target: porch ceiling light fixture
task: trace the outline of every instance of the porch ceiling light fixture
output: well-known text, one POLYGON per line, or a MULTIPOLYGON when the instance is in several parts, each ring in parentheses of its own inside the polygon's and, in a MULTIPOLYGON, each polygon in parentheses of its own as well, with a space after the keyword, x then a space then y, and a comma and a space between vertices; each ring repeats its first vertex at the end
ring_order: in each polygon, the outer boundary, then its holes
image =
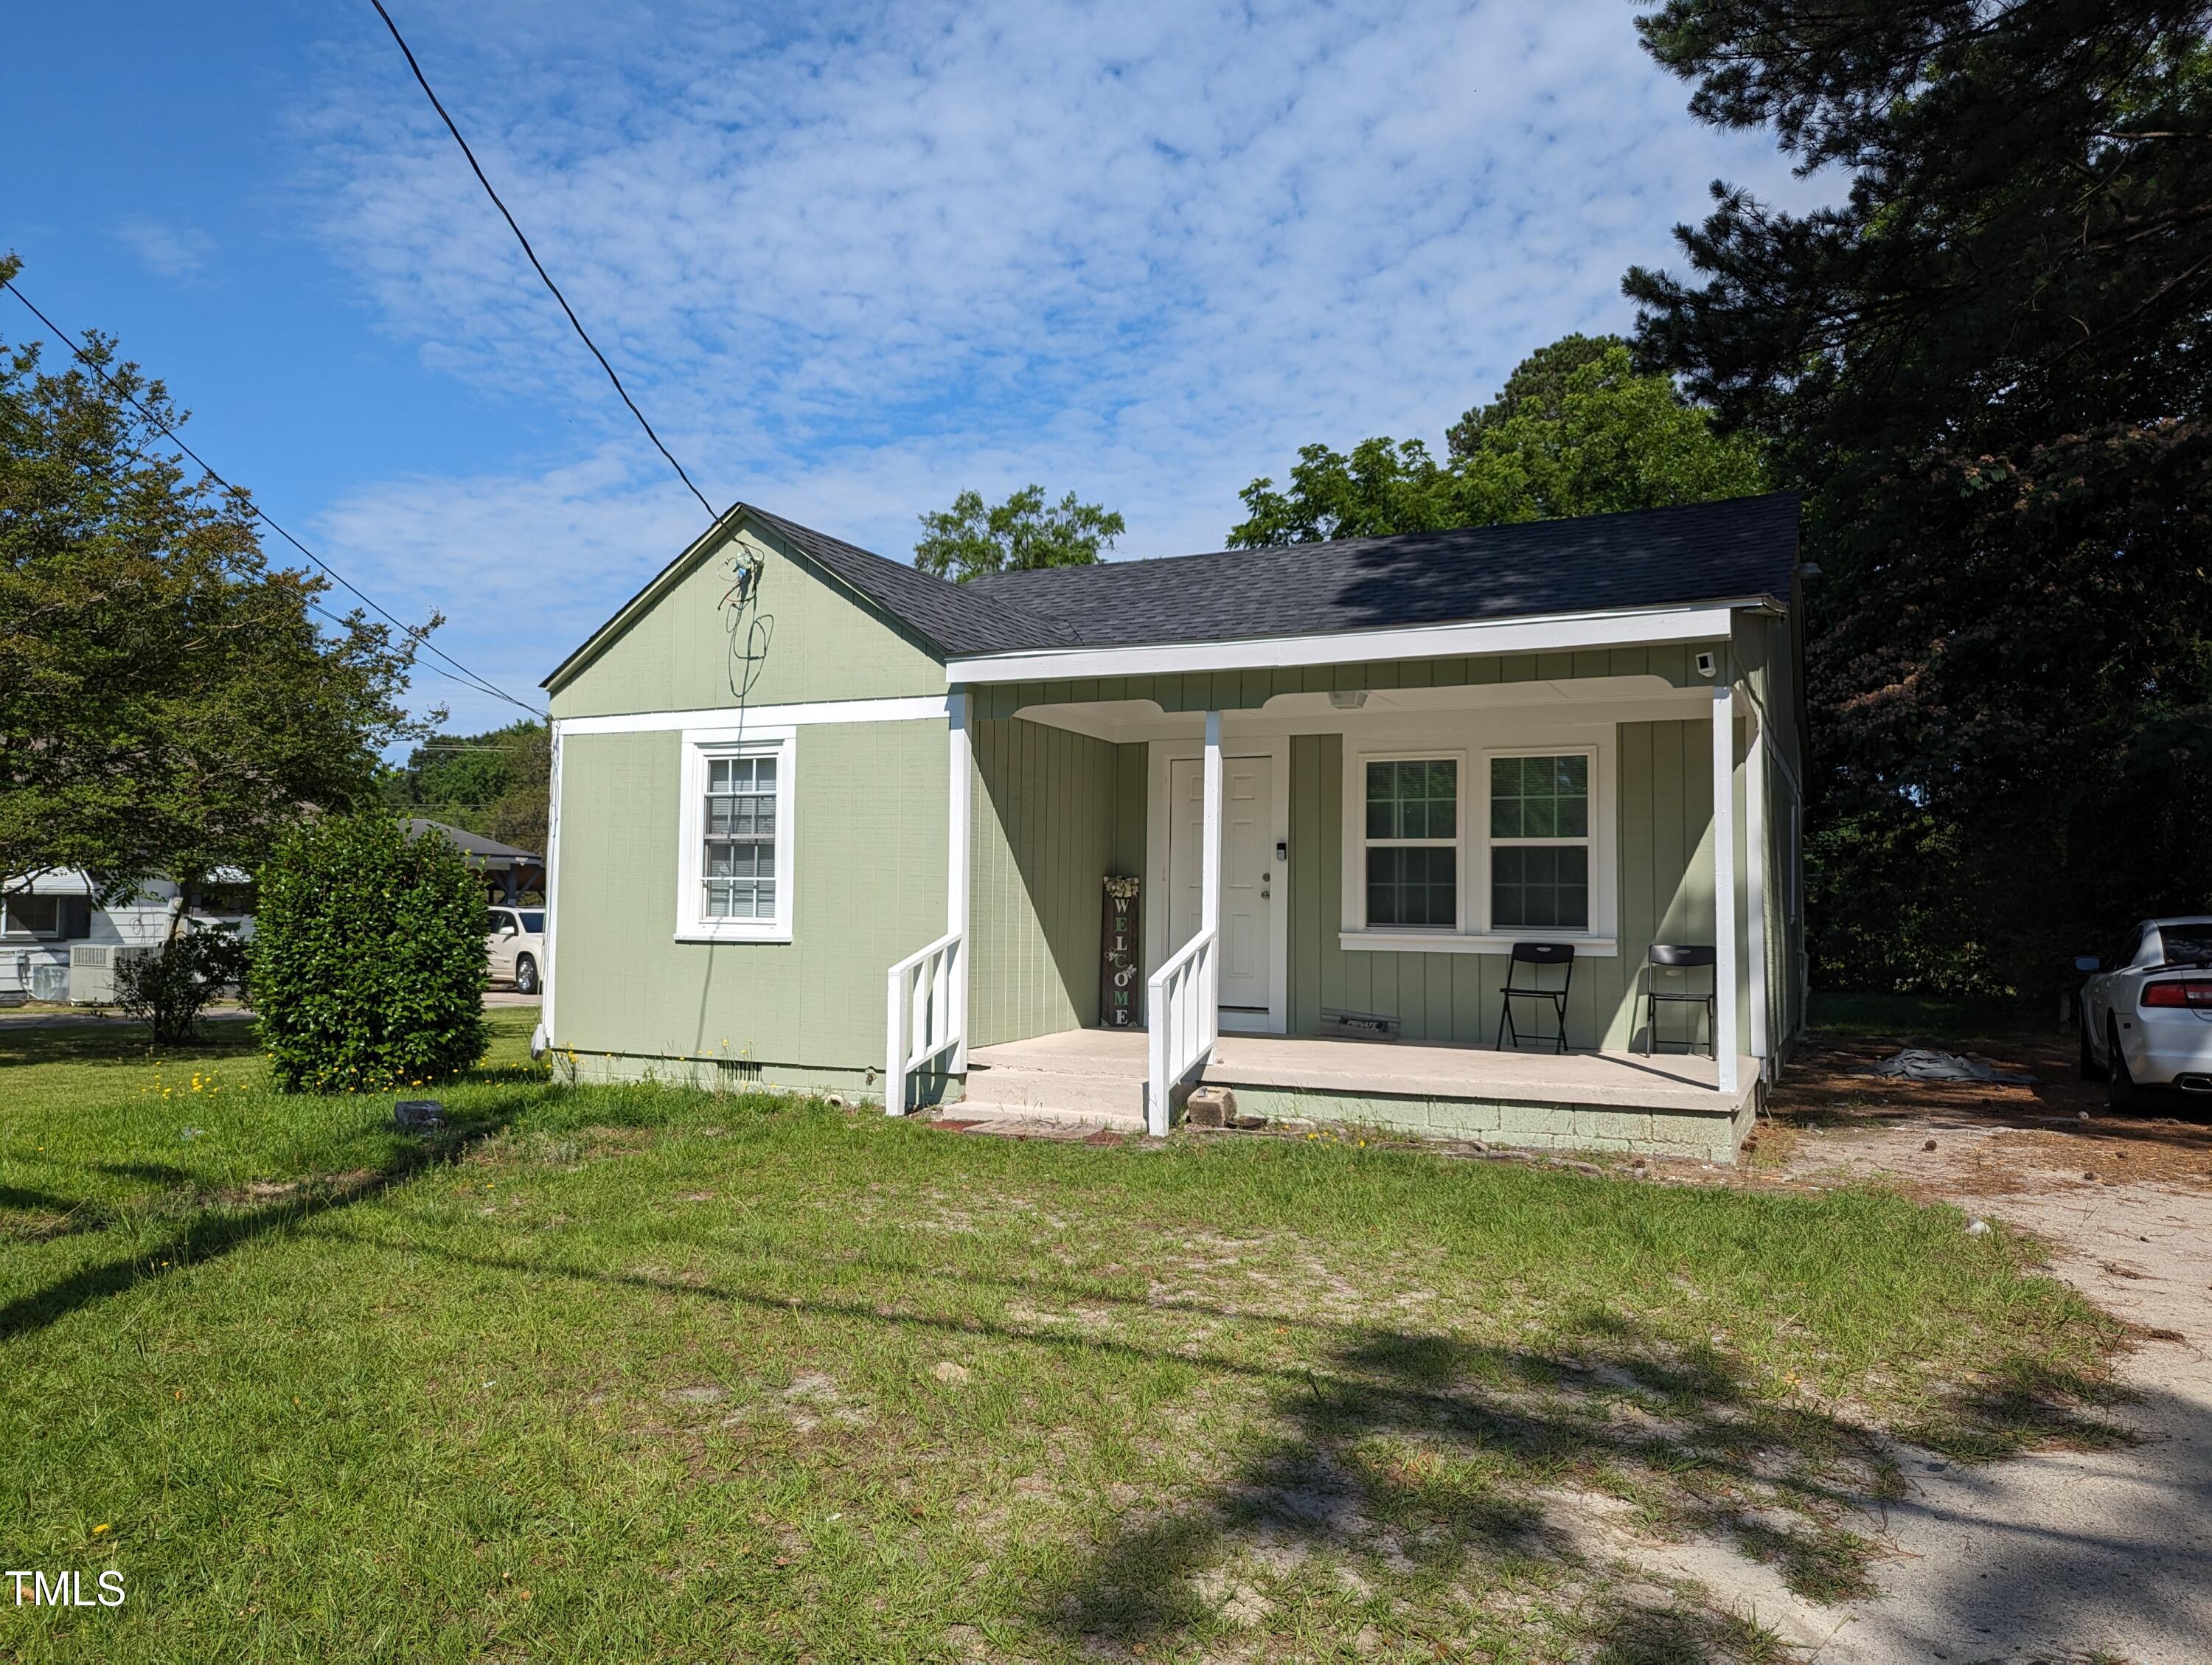
POLYGON ((1340 710, 1357 710, 1364 708, 1368 696, 1366 690, 1331 690, 1328 695, 1329 704, 1334 708, 1340 710))

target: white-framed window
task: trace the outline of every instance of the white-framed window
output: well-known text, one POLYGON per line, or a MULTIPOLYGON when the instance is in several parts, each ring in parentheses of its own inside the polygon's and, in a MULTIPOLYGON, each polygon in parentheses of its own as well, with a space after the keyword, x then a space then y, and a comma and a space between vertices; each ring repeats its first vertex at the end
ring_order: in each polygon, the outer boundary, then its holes
POLYGON ((794 736, 789 729, 749 731, 690 731, 684 735, 677 937, 691 940, 789 941, 793 918, 794 736))
POLYGON ((1595 859, 1595 753, 1589 749, 1497 751, 1486 753, 1486 792, 1485 888, 1487 927, 1494 933, 1526 939, 1548 933, 1573 937, 1591 933, 1595 859))
POLYGON ((1364 924, 1368 929, 1457 932, 1462 926, 1462 832, 1465 754, 1457 752, 1363 756, 1359 765, 1363 831, 1360 879, 1364 897, 1364 924))
POLYGON ((1599 957, 1617 952, 1617 842, 1609 732, 1594 725, 1469 725, 1422 719, 1376 724, 1372 738, 1347 732, 1345 746, 1341 946, 1353 950, 1498 953, 1517 940, 1567 940, 1599 957))

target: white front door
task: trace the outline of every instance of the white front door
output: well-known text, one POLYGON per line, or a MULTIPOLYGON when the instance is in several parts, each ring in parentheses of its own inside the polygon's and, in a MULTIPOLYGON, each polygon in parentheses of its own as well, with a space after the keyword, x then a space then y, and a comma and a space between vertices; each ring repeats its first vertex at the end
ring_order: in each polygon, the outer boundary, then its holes
MULTIPOLYGON (((1224 757, 1223 770, 1220 1002, 1224 1012, 1237 1011, 1265 1019, 1272 1006, 1274 909, 1286 900, 1286 889, 1277 882, 1273 854, 1274 759, 1261 757, 1224 757)), ((1181 948, 1200 927, 1202 894, 1203 765, 1199 759, 1169 760, 1169 954, 1181 948)))

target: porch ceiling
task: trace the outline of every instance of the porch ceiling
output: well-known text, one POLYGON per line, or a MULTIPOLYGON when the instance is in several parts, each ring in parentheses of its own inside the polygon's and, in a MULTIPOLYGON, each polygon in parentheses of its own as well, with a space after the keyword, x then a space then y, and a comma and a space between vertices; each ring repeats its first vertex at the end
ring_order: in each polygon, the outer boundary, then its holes
MULTIPOLYGON (((1363 697, 1357 707, 1339 706, 1325 690, 1276 694, 1258 708, 1224 712, 1224 727, 1231 734, 1350 732, 1379 718, 1491 712, 1545 713, 1579 721, 1651 720, 1673 714, 1685 719, 1710 717, 1711 686, 1678 687, 1662 676, 1644 674, 1357 690, 1363 697)), ((1024 704, 1021 718, 1115 742, 1191 738, 1202 731, 1203 711, 1170 711, 1152 698, 1024 704)))

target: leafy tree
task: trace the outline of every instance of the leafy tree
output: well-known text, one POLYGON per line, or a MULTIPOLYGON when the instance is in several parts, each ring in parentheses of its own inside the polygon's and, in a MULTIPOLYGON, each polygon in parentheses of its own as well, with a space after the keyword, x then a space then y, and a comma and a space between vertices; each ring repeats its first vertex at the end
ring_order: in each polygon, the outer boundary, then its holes
MULTIPOLYGON (((371 796, 378 746, 411 730, 398 703, 414 650, 356 611, 326 633, 315 619, 325 581, 264 562, 246 499, 188 474, 131 398, 173 428, 182 422, 161 384, 118 357, 112 340, 94 334, 86 348, 105 377, 79 366, 56 374, 42 369, 38 345, 0 346, 0 881, 52 867, 84 867, 112 890, 154 875, 191 882, 224 863, 252 864, 307 804, 337 808, 371 796)), ((19 263, 0 256, 0 278, 13 277, 19 263)))
POLYGON ((915 564, 922 569, 960 582, 996 572, 1096 563, 1126 529, 1122 515, 1097 505, 1080 503, 1072 491, 1056 505, 1047 506, 1043 488, 1032 484, 1012 493, 1003 504, 987 507, 979 492, 960 492, 950 509, 920 515, 925 533, 915 547, 915 564))
POLYGON ((1752 440, 1717 436, 1708 411, 1686 399, 1667 375, 1638 374, 1626 343, 1617 338, 1571 336, 1525 359, 1492 404, 1468 412, 1449 432, 1449 459, 1438 463, 1422 441, 1370 438, 1345 456, 1319 444, 1303 448, 1285 492, 1262 477, 1241 493, 1249 513, 1228 536, 1231 546, 1249 547, 1528 520, 1692 502, 1756 492, 1765 486, 1759 447, 1752 440))
POLYGON ((436 734, 412 750, 404 765, 385 769, 380 781, 384 802, 400 813, 432 818, 536 852, 545 850, 550 768, 550 730, 546 723, 526 719, 495 730, 469 735, 436 734))
POLYGON ((489 915, 482 878, 449 841, 434 834, 410 840, 391 813, 373 809, 295 825, 282 838, 261 871, 250 970, 260 1034, 276 1085, 284 1091, 373 1091, 428 1083, 472 1066, 488 1044, 481 1004, 486 983, 489 915))
MULTIPOLYGON (((1929 0, 1811 6, 1800 0, 1673 0, 1639 22, 1654 56, 1695 85, 1693 112, 1729 127, 1772 126, 1802 169, 1832 168, 1849 186, 1831 207, 1793 216, 1719 185, 1711 217, 1677 234, 1690 273, 1630 272, 1642 354, 1715 406, 1729 430, 1763 440, 1784 477, 1808 488, 1808 549, 1820 565, 1808 658, 1820 763, 1814 807, 1827 894, 1914 896, 1928 848, 1948 853, 1949 907, 1896 909, 1921 964, 1983 964, 1996 986, 2049 987, 2071 951, 2102 943, 2133 917, 2212 903, 2212 575, 2204 552, 2212 533, 2212 73, 2204 6, 2143 0, 1929 0)), ((1821 975, 1858 986, 1894 985, 1906 975, 1865 951, 1869 930, 1830 931, 1815 917, 1821 975)))
POLYGON ((1448 450, 1456 459, 1474 453, 1485 434, 1523 414, 1557 421, 1562 415, 1567 380, 1575 372, 1629 344, 1623 337, 1610 334, 1595 337, 1572 333, 1531 354, 1515 368, 1494 400, 1470 410, 1447 431, 1448 450))

